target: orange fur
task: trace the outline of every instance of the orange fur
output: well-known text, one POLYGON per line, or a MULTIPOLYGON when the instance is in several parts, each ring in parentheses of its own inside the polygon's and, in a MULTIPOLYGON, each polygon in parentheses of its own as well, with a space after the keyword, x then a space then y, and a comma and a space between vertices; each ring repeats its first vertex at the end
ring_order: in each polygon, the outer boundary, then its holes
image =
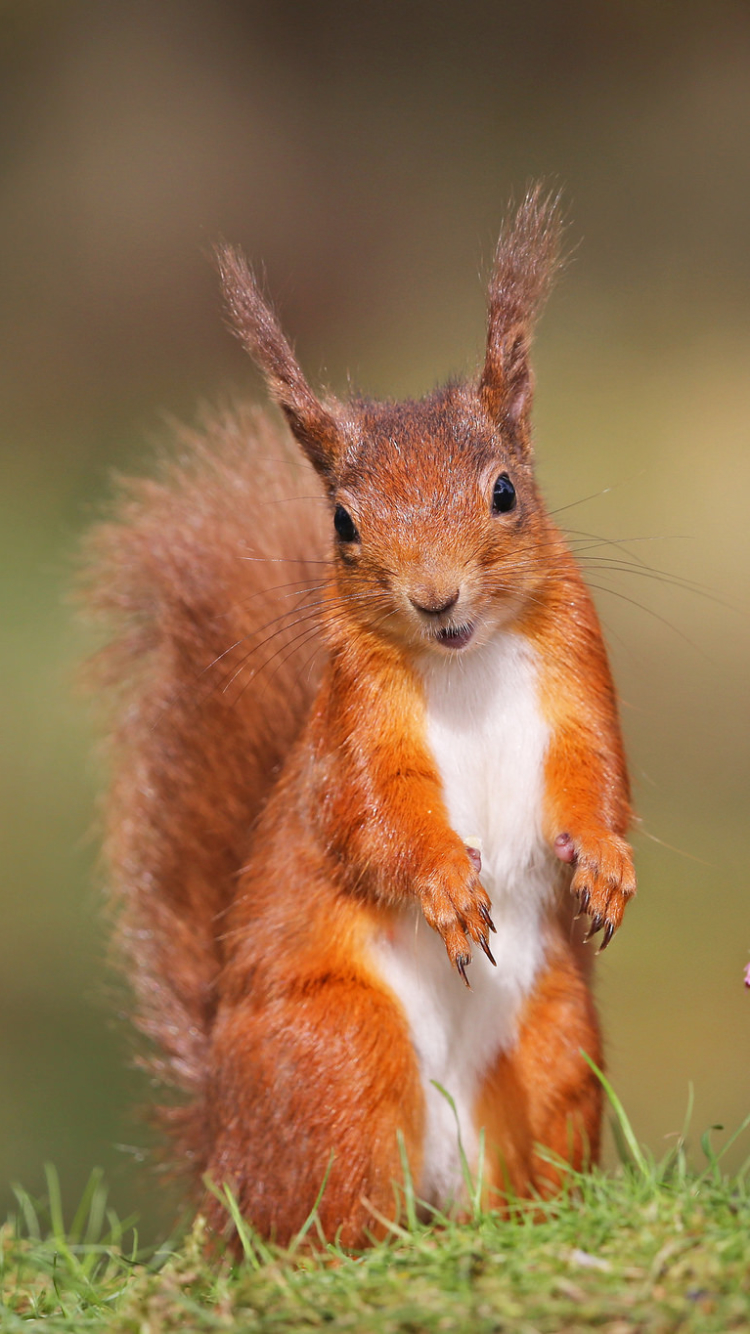
MULTIPOLYGON (((240 414, 180 440, 180 456, 157 481, 128 485, 115 517, 91 541, 92 605, 120 630, 101 658, 102 674, 118 699, 107 847, 119 917, 118 940, 136 991, 136 1024, 152 1039, 159 1074, 189 1096, 167 1110, 177 1156, 189 1168, 198 1200, 218 1232, 227 1220, 201 1178, 232 1185, 244 1214, 265 1234, 286 1242, 303 1223, 329 1170, 319 1216, 325 1233, 355 1247, 398 1209, 393 1185, 402 1175, 398 1131, 416 1182, 423 1168, 426 1113, 419 1054, 403 1006, 382 975, 374 949, 414 905, 445 943, 445 988, 467 973, 475 944, 489 954, 492 904, 460 833, 451 827, 439 768, 429 745, 424 662, 480 651, 496 634, 522 635, 539 661, 538 704, 549 732, 539 821, 548 849, 550 882, 568 883, 608 941, 635 886, 626 843, 629 797, 614 691, 591 599, 535 488, 530 443, 531 376, 528 359, 532 322, 558 260, 557 204, 534 191, 501 237, 491 286, 487 358, 476 384, 450 385, 419 403, 318 402, 240 255, 225 249, 219 263, 235 329, 259 364, 309 464, 294 467, 278 434, 258 414, 240 414), (552 849, 567 834, 572 868, 552 863, 552 849), (498 477, 513 485, 513 504, 497 501, 498 477)), ((551 899, 538 920, 545 960, 518 1015, 516 1041, 489 1055, 474 1102, 490 1148, 489 1193, 553 1188, 554 1171, 536 1155, 539 1142, 579 1166, 597 1156, 601 1098, 578 1048, 601 1060, 597 1020, 572 935, 558 924, 571 914, 551 899)))
POLYGON ((561 1184, 561 1171, 536 1150, 539 1145, 580 1171, 599 1159, 602 1088, 580 1053, 584 1050, 596 1064, 602 1065, 601 1040, 591 994, 574 959, 567 939, 561 933, 555 940, 547 968, 527 1002, 522 1015, 517 1046, 511 1053, 503 1054, 488 1075, 480 1095, 477 1120, 486 1130, 488 1200, 497 1203, 509 1189, 516 1196, 528 1195, 530 1185, 543 1196, 555 1192, 561 1184))
POLYGON ((577 865, 570 887, 592 919, 591 933, 604 928, 603 948, 621 923, 626 903, 636 890, 631 851, 623 837, 631 819, 630 794, 613 684, 595 608, 574 563, 561 544, 557 557, 557 587, 548 604, 531 612, 526 631, 539 646, 545 667, 542 688, 543 704, 553 732, 546 765, 545 831, 550 841, 564 831, 571 836, 577 865), (571 659, 578 670, 571 671, 565 661, 571 659))

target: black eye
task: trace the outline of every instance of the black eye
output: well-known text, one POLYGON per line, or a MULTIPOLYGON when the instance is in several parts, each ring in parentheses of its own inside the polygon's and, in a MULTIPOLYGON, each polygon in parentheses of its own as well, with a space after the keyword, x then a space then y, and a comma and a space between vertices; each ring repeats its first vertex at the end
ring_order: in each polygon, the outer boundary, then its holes
POLYGON ((335 530, 339 538, 344 542, 350 543, 359 541, 359 533, 348 511, 343 506, 337 505, 334 515, 334 524, 335 530))
POLYGON ((502 473, 498 477, 494 485, 492 501, 492 513, 507 513, 514 509, 516 504, 516 492, 512 482, 506 473, 502 473))

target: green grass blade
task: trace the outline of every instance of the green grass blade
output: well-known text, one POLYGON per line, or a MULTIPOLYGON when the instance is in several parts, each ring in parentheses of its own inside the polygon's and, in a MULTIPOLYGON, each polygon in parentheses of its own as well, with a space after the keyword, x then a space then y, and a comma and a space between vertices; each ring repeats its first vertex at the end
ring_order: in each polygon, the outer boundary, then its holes
POLYGON ((474 1183, 462 1140, 459 1119, 455 1101, 448 1091, 436 1080, 429 1081, 447 1102, 453 1114, 456 1126, 457 1142, 462 1173, 469 1200, 473 1199, 474 1189, 474 1183))
POLYGON ((62 1206, 60 1185, 58 1173, 53 1164, 45 1163, 44 1170, 48 1193, 48 1203, 52 1232, 56 1241, 67 1242, 62 1206))
POLYGON ((680 1181, 685 1182, 688 1168, 687 1149, 688 1138, 694 1109, 694 1086, 691 1080, 688 1086, 688 1100, 683 1124, 676 1151, 677 1170, 680 1181))
POLYGON ((13 1184, 12 1189, 21 1210, 21 1214, 28 1237, 34 1241, 41 1242, 42 1235, 40 1222, 37 1208, 28 1193, 19 1184, 13 1184))
POLYGON ((229 1213, 236 1229, 245 1260, 256 1270, 262 1269, 262 1262, 257 1252, 250 1229, 242 1215, 237 1201, 229 1186, 225 1184, 222 1188, 217 1187, 209 1177, 205 1175, 204 1183, 207 1188, 229 1213))
POLYGON ((289 1252, 292 1256, 296 1251, 313 1225, 318 1223, 318 1210, 326 1189, 335 1158, 335 1153, 332 1149, 326 1170, 313 1206, 304 1223, 290 1244, 289 1252))
POLYGON ((65 1260, 72 1274, 87 1283, 88 1279, 83 1267, 70 1245, 65 1227, 59 1176, 53 1164, 47 1163, 44 1168, 48 1191, 48 1203, 53 1240, 60 1254, 65 1260))
POLYGON ((715 1161, 718 1164, 727 1152, 750 1125, 750 1114, 748 1114, 737 1129, 730 1136, 719 1152, 715 1154, 715 1161))
POLYGON ((719 1181, 721 1177, 719 1165, 719 1156, 716 1152, 711 1141, 711 1130, 720 1131, 724 1129, 723 1125, 717 1123, 708 1128, 700 1137, 700 1142, 702 1151, 707 1161, 707 1166, 702 1175, 704 1177, 711 1175, 715 1181, 719 1181))
POLYGON ((482 1194, 484 1182, 485 1148, 486 1132, 483 1126, 479 1132, 478 1142, 477 1165, 472 1202, 472 1212, 475 1219, 480 1217, 482 1209, 482 1194))
POLYGON ((418 1227, 417 1209, 412 1176, 403 1132, 398 1128, 397 1133, 397 1139, 403 1177, 403 1188, 404 1204, 408 1228, 409 1232, 415 1232, 418 1227))
POLYGON ((624 1141, 630 1153, 633 1163, 642 1177, 649 1180, 652 1175, 651 1170, 636 1137, 628 1117, 620 1100, 609 1081, 603 1072, 581 1047, 579 1052, 601 1083, 610 1104, 613 1110, 624 1141))
MULTIPOLYGON (((98 1194, 102 1188, 103 1172, 101 1168, 96 1167, 91 1171, 69 1230, 69 1237, 72 1243, 81 1240, 86 1224, 85 1240, 93 1242, 99 1240, 100 1230, 92 1236, 91 1219, 91 1212, 98 1194)), ((104 1190, 106 1199, 106 1186, 104 1190)))

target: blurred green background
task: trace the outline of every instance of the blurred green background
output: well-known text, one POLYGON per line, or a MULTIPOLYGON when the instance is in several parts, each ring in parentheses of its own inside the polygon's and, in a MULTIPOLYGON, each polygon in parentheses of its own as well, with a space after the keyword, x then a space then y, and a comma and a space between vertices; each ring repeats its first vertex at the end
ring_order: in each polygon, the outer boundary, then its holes
POLYGON ((0 1213, 10 1201, 10 1179, 41 1190, 43 1160, 56 1161, 70 1202, 95 1162, 107 1167, 117 1208, 138 1207, 148 1231, 167 1226, 152 1180, 136 1166, 147 1135, 130 1111, 151 1092, 130 1073, 106 975, 96 871, 95 792, 101 784, 88 709, 74 682, 87 642, 67 603, 77 542, 108 493, 110 470, 146 468, 166 412, 191 420, 200 400, 261 391, 255 374, 223 327, 208 250, 220 234, 241 244, 266 276, 310 376, 345 390, 348 376, 368 392, 413 395, 476 364, 483 343, 484 279, 506 200, 538 175, 564 185, 576 254, 544 318, 536 349, 538 464, 549 501, 569 528, 626 543, 629 552, 592 542, 588 572, 605 623, 621 694, 642 829, 636 836, 641 894, 598 973, 612 1076, 640 1135, 659 1154, 682 1124, 690 1080, 696 1087, 693 1139, 713 1122, 733 1129, 750 1109, 750 1001, 741 984, 750 946, 746 832, 748 733, 750 414, 750 10, 744 0, 647 4, 597 0, 318 3, 164 0, 0 0, 0 414, 3 614, 2 773, 3 868, 0 965, 0 1213), (668 577, 623 566, 640 559, 668 577))

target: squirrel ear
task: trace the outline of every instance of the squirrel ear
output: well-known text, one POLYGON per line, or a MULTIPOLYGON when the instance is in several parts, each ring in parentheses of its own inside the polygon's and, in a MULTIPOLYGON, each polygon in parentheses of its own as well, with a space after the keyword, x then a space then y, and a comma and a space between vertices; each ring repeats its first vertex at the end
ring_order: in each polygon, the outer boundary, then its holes
POLYGON ((332 413, 325 408, 312 392, 272 309, 261 295, 257 282, 242 253, 223 243, 215 251, 231 328, 264 374, 271 393, 279 404, 294 435, 316 470, 326 479, 330 477, 341 442, 339 427, 332 413))
POLYGON ((486 359, 479 381, 479 396, 492 419, 515 434, 519 426, 527 425, 531 404, 533 384, 529 356, 534 320, 544 302, 556 273, 561 266, 560 249, 562 223, 559 193, 544 194, 540 183, 530 189, 513 219, 505 223, 498 242, 489 289, 489 314, 486 359))

